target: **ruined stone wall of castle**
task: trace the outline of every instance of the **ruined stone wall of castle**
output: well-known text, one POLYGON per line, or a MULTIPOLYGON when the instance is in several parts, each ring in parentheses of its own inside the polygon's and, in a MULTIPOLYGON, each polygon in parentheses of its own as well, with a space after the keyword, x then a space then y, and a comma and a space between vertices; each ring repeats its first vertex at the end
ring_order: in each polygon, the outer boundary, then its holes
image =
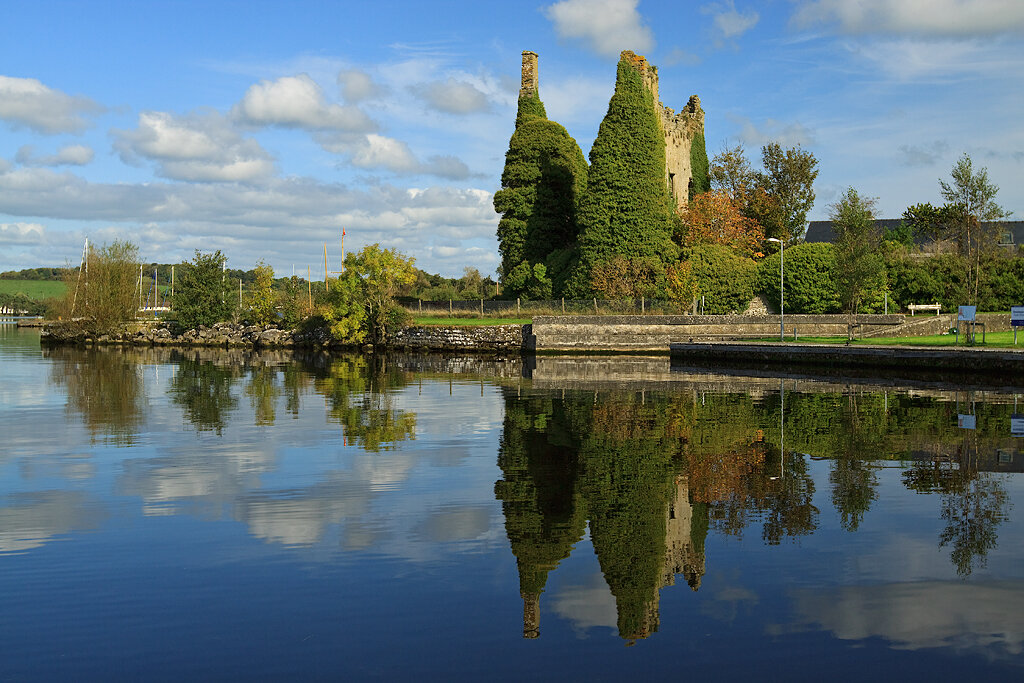
POLYGON ((691 158, 692 145, 697 134, 704 131, 704 114, 698 97, 694 95, 677 115, 671 108, 660 106, 666 144, 666 180, 670 191, 675 200, 677 209, 685 208, 688 204, 689 188, 693 173, 691 158))

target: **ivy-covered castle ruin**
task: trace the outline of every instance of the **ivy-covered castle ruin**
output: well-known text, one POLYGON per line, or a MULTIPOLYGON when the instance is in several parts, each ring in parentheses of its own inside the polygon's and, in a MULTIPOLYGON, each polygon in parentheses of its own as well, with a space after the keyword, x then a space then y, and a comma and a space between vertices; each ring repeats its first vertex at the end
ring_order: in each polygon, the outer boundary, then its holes
POLYGON ((602 289, 601 278, 629 277, 640 271, 657 279, 679 251, 671 239, 672 222, 693 196, 708 189, 708 164, 704 138, 704 112, 696 95, 677 113, 661 104, 657 68, 630 50, 620 55, 615 91, 590 153, 589 166, 576 143, 562 126, 548 119, 539 95, 538 54, 526 50, 522 55, 522 77, 516 125, 507 154, 501 189, 495 194, 494 207, 502 215, 497 235, 502 258, 500 273, 506 295, 538 299, 554 297, 587 297, 602 289))

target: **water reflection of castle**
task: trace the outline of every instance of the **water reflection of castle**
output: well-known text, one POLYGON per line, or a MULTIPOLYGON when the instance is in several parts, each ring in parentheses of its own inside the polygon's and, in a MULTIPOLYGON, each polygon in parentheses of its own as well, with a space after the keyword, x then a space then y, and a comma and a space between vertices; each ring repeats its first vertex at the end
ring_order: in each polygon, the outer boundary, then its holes
POLYGON ((704 573, 704 542, 707 532, 707 504, 691 502, 687 476, 680 472, 678 457, 683 440, 654 424, 664 419, 661 407, 627 400, 596 404, 583 401, 554 401, 541 396, 506 402, 506 421, 499 458, 504 477, 496 483, 496 494, 503 504, 506 529, 517 563, 523 607, 523 637, 532 639, 540 635, 541 599, 550 572, 568 556, 589 526, 591 541, 608 588, 614 597, 619 635, 632 642, 658 630, 660 589, 674 585, 679 577, 697 591, 704 573))
MULTIPOLYGON (((703 548, 698 549, 692 536, 693 507, 690 502, 686 476, 678 476, 676 480, 676 495, 669 503, 665 518, 666 532, 665 544, 666 550, 659 581, 650 593, 649 599, 644 602, 643 616, 636 631, 621 635, 631 640, 643 638, 658 630, 660 617, 658 609, 661 589, 676 584, 677 576, 681 576, 693 591, 698 591, 705 569, 703 548)), ((523 600, 523 637, 528 639, 539 638, 541 613, 539 591, 520 593, 523 600)), ((548 570, 554 569, 553 564, 548 570)))

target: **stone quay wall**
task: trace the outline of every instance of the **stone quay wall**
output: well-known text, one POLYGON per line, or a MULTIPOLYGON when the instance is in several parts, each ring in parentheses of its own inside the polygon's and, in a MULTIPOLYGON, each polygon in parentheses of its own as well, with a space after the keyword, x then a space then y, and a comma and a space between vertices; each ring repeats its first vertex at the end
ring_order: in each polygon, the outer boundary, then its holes
POLYGON ((426 326, 410 327, 400 331, 396 336, 391 346, 402 349, 442 351, 472 351, 490 353, 518 353, 523 349, 525 333, 523 328, 528 329, 531 325, 497 325, 491 326, 482 325, 478 326, 426 326))
MULTIPOLYGON (((528 350, 540 352, 606 351, 667 353, 670 343, 693 341, 718 341, 751 338, 778 338, 780 331, 780 315, 685 315, 681 316, 537 316, 524 342, 528 350)), ((848 334, 849 317, 844 315, 785 315, 784 321, 787 340, 804 336, 835 336, 848 334)), ((860 315, 854 317, 854 336, 889 336, 897 332, 908 319, 902 314, 886 315, 860 315)), ((913 334, 933 334, 926 326, 948 329, 948 317, 944 317, 945 322, 927 321, 913 334)))
POLYGON ((831 369, 852 368, 919 370, 934 372, 954 371, 969 374, 995 375, 1016 385, 1024 384, 1024 351, 966 348, 918 348, 882 346, 853 346, 801 344, 734 343, 675 343, 670 346, 673 363, 742 363, 760 366, 814 366, 831 369))

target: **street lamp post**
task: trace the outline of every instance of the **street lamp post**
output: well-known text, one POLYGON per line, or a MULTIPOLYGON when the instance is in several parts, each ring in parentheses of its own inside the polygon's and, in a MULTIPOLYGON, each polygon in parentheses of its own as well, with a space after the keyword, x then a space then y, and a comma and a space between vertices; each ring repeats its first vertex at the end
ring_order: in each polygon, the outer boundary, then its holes
POLYGON ((766 238, 768 242, 780 243, 780 341, 784 341, 784 241, 777 238, 766 238))

